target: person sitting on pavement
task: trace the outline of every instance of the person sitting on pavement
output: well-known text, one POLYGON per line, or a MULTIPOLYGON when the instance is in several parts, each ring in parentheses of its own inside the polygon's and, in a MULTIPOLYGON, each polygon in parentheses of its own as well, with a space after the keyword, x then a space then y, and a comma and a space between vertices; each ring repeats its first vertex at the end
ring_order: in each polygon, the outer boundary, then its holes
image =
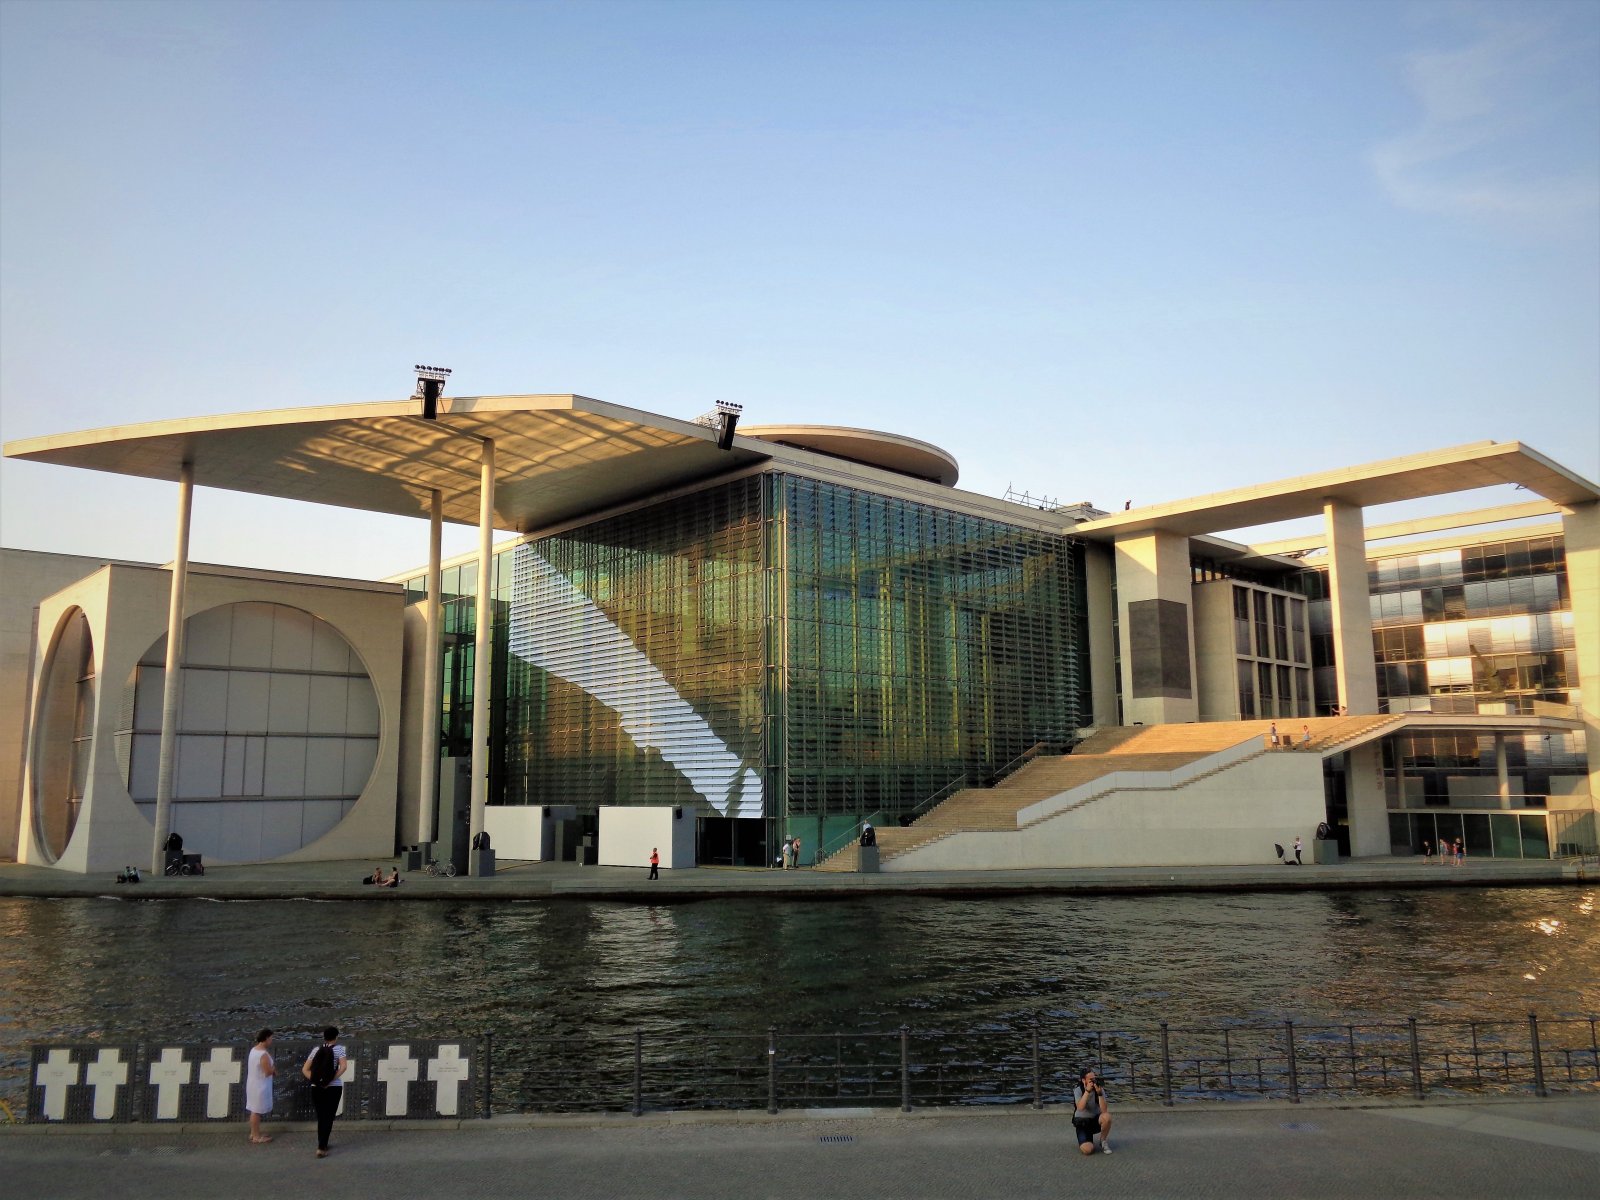
POLYGON ((371 875, 363 879, 362 883, 373 885, 382 886, 384 883, 384 873, 381 866, 376 866, 371 875))
POLYGON ((397 866, 387 878, 380 881, 379 886, 390 888, 398 887, 402 881, 397 866))
POLYGON ((1086 1068, 1082 1073, 1079 1084, 1074 1090, 1074 1105, 1072 1120, 1080 1151, 1085 1155, 1094 1154, 1097 1139, 1104 1154, 1113 1152, 1108 1142, 1111 1120, 1099 1075, 1093 1068, 1086 1068))

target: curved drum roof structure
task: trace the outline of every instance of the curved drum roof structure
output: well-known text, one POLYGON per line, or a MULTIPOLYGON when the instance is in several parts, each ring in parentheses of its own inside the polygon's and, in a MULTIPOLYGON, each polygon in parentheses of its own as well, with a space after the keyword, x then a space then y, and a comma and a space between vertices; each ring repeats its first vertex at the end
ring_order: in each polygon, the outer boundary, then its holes
POLYGON ((796 424, 747 427, 741 431, 746 436, 810 451, 953 487, 959 477, 959 467, 955 458, 940 448, 919 440, 891 433, 844 427, 796 424))

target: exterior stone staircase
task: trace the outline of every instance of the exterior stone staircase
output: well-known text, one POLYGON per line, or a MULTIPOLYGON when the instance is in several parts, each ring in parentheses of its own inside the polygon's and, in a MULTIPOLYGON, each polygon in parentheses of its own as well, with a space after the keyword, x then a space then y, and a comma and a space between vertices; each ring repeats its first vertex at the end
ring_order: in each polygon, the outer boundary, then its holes
MULTIPOLYGON (((956 832, 1017 830, 1020 810, 1102 777, 1121 772, 1167 772, 1259 737, 1263 753, 1269 752, 1268 742, 1271 720, 1109 728, 1089 735, 1071 755, 1039 756, 991 788, 969 788, 956 792, 906 828, 880 828, 876 835, 881 861, 886 861, 956 832)), ((1344 744, 1370 736, 1385 726, 1401 724, 1403 717, 1379 715, 1277 721, 1280 737, 1291 743, 1275 752, 1326 754, 1344 744), (1309 728, 1311 740, 1301 746, 1302 726, 1309 728)), ((859 867, 859 847, 851 843, 813 868, 824 871, 853 872, 859 867)))

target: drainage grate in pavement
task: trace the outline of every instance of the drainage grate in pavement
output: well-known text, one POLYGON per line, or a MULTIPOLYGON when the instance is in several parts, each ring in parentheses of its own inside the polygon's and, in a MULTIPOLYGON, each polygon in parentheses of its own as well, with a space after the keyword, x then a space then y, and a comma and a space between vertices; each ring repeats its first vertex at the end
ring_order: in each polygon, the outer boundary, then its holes
POLYGON ((1317 1131, 1319 1127, 1315 1124, 1306 1122, 1285 1122, 1280 1126, 1284 1129, 1292 1131, 1305 1132, 1312 1132, 1317 1131))
POLYGON ((854 1142, 854 1135, 836 1134, 834 1135, 823 1135, 819 1137, 820 1142, 838 1144, 854 1142))

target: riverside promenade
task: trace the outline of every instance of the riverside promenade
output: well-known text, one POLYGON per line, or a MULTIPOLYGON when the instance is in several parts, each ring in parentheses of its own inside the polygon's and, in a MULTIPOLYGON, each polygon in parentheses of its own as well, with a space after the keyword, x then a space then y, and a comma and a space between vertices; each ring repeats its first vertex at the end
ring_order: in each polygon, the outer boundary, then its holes
POLYGON ((395 858, 208 867, 205 876, 176 878, 146 875, 139 885, 117 885, 114 871, 84 876, 44 867, 0 863, 0 896, 245 900, 287 899, 364 900, 383 903, 452 900, 608 900, 659 903, 735 897, 825 901, 873 894, 1002 895, 1061 893, 1103 894, 1226 891, 1386 889, 1581 884, 1600 880, 1600 865, 1570 860, 1470 859, 1461 867, 1386 856, 1321 865, 1286 866, 1269 861, 1261 866, 1137 867, 846 874, 814 871, 711 866, 663 871, 659 881, 647 880, 647 868, 583 866, 569 862, 502 862, 493 877, 448 879, 411 872, 398 889, 377 889, 360 883, 377 866, 393 868, 395 858))
POLYGON ((1113 1155, 1080 1156, 1064 1109, 788 1112, 779 1115, 684 1113, 633 1118, 508 1117, 457 1123, 336 1124, 330 1158, 315 1160, 311 1127, 274 1123, 271 1145, 249 1146, 243 1126, 0 1126, 0 1157, 11 1194, 55 1200, 166 1200, 171 1197, 383 1196, 386 1200, 463 1196, 486 1200, 532 1196, 563 1200, 727 1197, 781 1200, 928 1200, 1093 1197, 1097 1200, 1254 1200, 1416 1197, 1558 1200, 1594 1197, 1600 1174, 1600 1096, 1326 1107, 1263 1103, 1162 1107, 1113 1104, 1113 1155))

